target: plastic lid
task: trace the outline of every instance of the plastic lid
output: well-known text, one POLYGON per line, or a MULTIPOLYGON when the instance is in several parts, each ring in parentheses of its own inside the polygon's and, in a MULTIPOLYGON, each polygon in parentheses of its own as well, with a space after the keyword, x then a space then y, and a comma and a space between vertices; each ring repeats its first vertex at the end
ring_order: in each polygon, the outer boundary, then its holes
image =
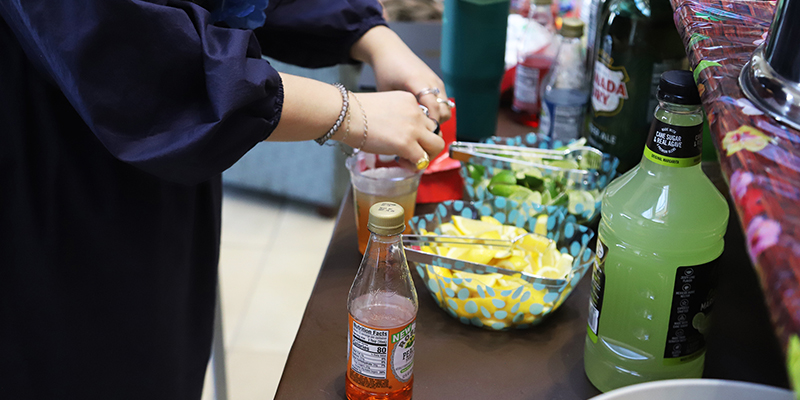
POLYGON ((369 214, 368 228, 371 232, 382 235, 394 235, 402 233, 405 229, 404 216, 404 211, 403 207, 396 203, 390 202, 378 202, 370 207, 369 214))
POLYGON ((569 17, 571 18, 565 18, 562 20, 562 24, 560 32, 563 37, 574 38, 578 38, 583 35, 584 25, 583 21, 579 19, 569 17))
POLYGON ((657 96, 658 100, 677 104, 690 105, 698 105, 702 103, 700 97, 692 72, 685 70, 672 70, 664 72, 661 76, 657 96))
POLYGON ((552 0, 534 0, 533 3, 535 5, 552 5, 552 0))

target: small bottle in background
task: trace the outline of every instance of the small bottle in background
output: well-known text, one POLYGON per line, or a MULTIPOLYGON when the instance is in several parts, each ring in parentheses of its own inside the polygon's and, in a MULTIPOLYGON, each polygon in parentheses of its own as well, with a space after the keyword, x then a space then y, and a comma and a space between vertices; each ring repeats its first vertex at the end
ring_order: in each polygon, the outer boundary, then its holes
POLYGON ((554 18, 552 8, 552 0, 533 0, 521 42, 517 52, 517 63, 514 86, 514 96, 511 108, 518 122, 535 128, 539 126, 540 102, 540 87, 542 81, 549 70, 554 59, 556 50, 554 18))
POLYGON ((528 17, 530 10, 530 0, 510 0, 510 14, 518 14, 524 17, 528 17))
POLYGON ((558 141, 565 143, 578 139, 582 136, 590 91, 589 81, 587 75, 584 47, 581 41, 584 25, 581 20, 574 18, 564 18, 558 38, 559 42, 557 56, 548 74, 542 82, 542 101, 540 123, 540 133, 549 137, 553 142, 558 141))
POLYGON ((350 400, 382 399, 389 400, 409 400, 412 396, 415 332, 415 323, 418 307, 417 295, 402 245, 402 233, 405 228, 403 207, 394 202, 379 202, 370 207, 368 227, 371 233, 366 251, 348 295, 347 306, 349 314, 348 335, 348 364, 346 378, 346 397, 350 400))

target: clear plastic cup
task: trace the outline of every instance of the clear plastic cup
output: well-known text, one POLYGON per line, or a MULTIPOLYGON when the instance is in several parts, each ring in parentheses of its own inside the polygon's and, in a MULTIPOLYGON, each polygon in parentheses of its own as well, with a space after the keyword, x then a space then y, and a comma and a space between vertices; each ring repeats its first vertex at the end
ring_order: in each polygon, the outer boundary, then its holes
POLYGON ((422 171, 413 172, 400 166, 393 157, 376 155, 364 152, 360 152, 346 160, 346 165, 350 173, 353 193, 359 250, 362 255, 365 251, 370 232, 367 228, 369 213, 369 208, 374 204, 381 201, 391 201, 399 204, 404 208, 406 229, 404 233, 410 233, 410 226, 409 221, 414 214, 418 186, 422 175, 422 171))

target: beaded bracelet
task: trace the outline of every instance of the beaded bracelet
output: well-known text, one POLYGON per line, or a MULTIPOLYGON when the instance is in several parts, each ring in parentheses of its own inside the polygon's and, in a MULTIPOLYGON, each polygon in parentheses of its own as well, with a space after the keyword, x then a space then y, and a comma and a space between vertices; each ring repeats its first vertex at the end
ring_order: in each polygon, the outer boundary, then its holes
POLYGON ((314 139, 319 145, 322 145, 330 139, 337 131, 340 127, 347 113, 349 105, 348 96, 347 90, 343 84, 337 82, 333 84, 341 93, 343 102, 342 109, 338 118, 334 124, 325 135, 321 136, 320 138, 314 139))

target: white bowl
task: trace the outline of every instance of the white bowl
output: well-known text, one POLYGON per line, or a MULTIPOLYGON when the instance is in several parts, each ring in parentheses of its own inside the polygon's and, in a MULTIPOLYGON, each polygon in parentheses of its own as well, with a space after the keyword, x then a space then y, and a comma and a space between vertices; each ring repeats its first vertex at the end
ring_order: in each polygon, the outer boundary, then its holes
POLYGON ((717 400, 740 400, 749 399, 764 400, 795 400, 793 392, 785 389, 764 385, 737 381, 708 379, 675 379, 644 383, 621 388, 594 397, 590 400, 665 400, 688 399, 717 400))

